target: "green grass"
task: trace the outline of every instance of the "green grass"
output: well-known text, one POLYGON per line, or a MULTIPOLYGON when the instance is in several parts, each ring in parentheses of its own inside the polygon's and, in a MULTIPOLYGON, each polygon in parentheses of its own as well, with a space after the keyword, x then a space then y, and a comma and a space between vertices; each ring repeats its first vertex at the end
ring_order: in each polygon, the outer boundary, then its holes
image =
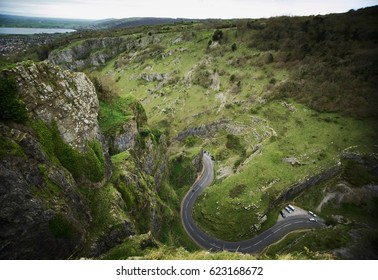
POLYGON ((145 253, 143 249, 141 247, 141 243, 149 237, 147 233, 143 235, 136 235, 131 238, 128 238, 126 241, 119 245, 111 249, 102 256, 101 259, 108 260, 113 260, 126 259, 130 257, 137 257, 141 256, 145 253))
POLYGON ((259 114, 267 119, 277 133, 277 137, 267 142, 263 147, 262 153, 252 161, 240 172, 210 187, 199 200, 195 207, 195 216, 200 225, 207 231, 216 236, 228 240, 238 240, 253 236, 254 232, 250 227, 258 221, 258 217, 266 212, 270 204, 285 187, 328 168, 335 164, 339 159, 339 155, 343 149, 353 145, 368 145, 374 143, 374 134, 371 130, 369 121, 361 121, 343 117, 333 114, 324 114, 320 116, 315 112, 299 104, 295 104, 297 111, 290 116, 286 109, 277 102, 265 105, 259 114), (229 196, 230 191, 240 184, 246 185, 245 196, 232 200, 229 196), (296 168, 281 160, 288 156, 294 156, 305 164, 296 168), (258 206, 253 210, 245 210, 253 204, 258 206), (240 224, 239 220, 248 221, 240 224), (272 186, 268 186, 273 182, 275 182, 272 186))
MULTIPOLYGON (((371 39, 366 33, 343 40, 345 22, 327 17, 289 18, 284 17, 268 20, 235 22, 222 30, 224 37, 218 47, 208 48, 208 42, 212 39, 217 23, 207 26, 203 24, 193 25, 186 31, 178 31, 180 27, 169 26, 173 31, 151 29, 150 36, 143 32, 129 36, 141 36, 141 42, 154 41, 142 47, 122 53, 92 73, 110 79, 121 98, 100 103, 99 123, 106 136, 122 131, 122 125, 132 117, 138 122, 138 146, 145 148, 145 138, 161 135, 153 129, 164 132, 170 142, 170 178, 157 198, 148 189, 152 185, 152 178, 139 172, 131 154, 125 153, 113 156, 113 163, 126 168, 114 171, 117 176, 129 176, 131 170, 142 178, 139 188, 121 181, 112 183, 125 201, 127 211, 136 211, 133 217, 141 231, 150 228, 149 215, 141 213, 135 203, 149 206, 150 199, 156 199, 163 210, 157 214, 166 218, 161 240, 169 244, 187 244, 179 224, 179 203, 192 182, 194 171, 190 164, 191 157, 201 149, 209 150, 216 158, 216 175, 220 168, 230 167, 234 173, 214 182, 199 199, 193 213, 200 226, 213 235, 226 240, 241 240, 259 233, 253 228, 265 213, 268 217, 261 230, 275 223, 280 205, 272 206, 272 202, 290 185, 334 166, 339 160, 340 153, 349 146, 368 147, 377 143, 376 121, 368 117, 376 99, 373 91, 377 85, 371 74, 376 72, 374 66, 375 42, 365 43, 371 39), (206 138, 191 136, 180 142, 174 140, 178 133, 188 128, 211 124, 222 119, 226 120, 240 132, 221 130, 206 138), (147 82, 143 77, 157 74, 168 74, 167 80, 147 82), (282 160, 286 157, 296 158, 301 164, 294 167, 282 160), (318 38, 316 22, 327 31, 323 38, 318 38), (306 44, 318 46, 304 52, 306 44), (186 154, 183 160, 174 157, 179 154, 186 154), (219 89, 212 88, 219 79, 219 89), (369 58, 369 64, 358 56, 369 58), (281 102, 290 103, 294 110, 281 102), (287 32, 288 27, 292 28, 296 32, 287 32), (181 35, 183 40, 174 42, 181 35), (166 226, 174 221, 175 226, 166 226), (187 34, 189 30, 196 34, 187 34)), ((307 247, 303 244, 294 250, 299 258, 316 258, 312 251, 332 249, 349 242, 345 235, 336 236, 340 228, 323 232, 327 238, 321 240, 313 236, 316 241, 307 247)), ((366 214, 368 218, 361 219, 371 223, 375 203, 370 201, 368 206, 360 211, 355 203, 336 205, 329 203, 320 213, 328 220, 333 213, 343 213, 354 221, 366 214)), ((339 177, 311 188, 293 200, 305 209, 315 208, 339 177)), ((350 164, 346 167, 351 171, 343 177, 356 186, 376 180, 362 166, 350 164)), ((354 34, 368 26, 368 20, 361 20, 354 34)), ((153 256, 159 259, 159 251, 153 256)))
POLYGON ((322 259, 335 258, 335 256, 324 254, 321 252, 327 252, 331 250, 341 248, 346 246, 350 243, 349 227, 343 226, 342 225, 332 228, 328 228, 290 233, 278 242, 269 246, 262 253, 264 257, 276 259, 285 254, 292 254, 297 255, 299 259, 322 259))
POLYGON ((128 100, 125 101, 117 99, 108 103, 100 102, 100 110, 98 120, 99 120, 99 124, 102 130, 106 135, 110 135, 121 129, 125 122, 134 117, 132 111, 129 107, 128 100))
POLYGON ((41 121, 37 121, 29 123, 34 130, 38 139, 39 143, 41 143, 43 149, 52 161, 57 164, 59 163, 71 173, 75 179, 79 179, 82 176, 84 176, 93 182, 99 182, 104 178, 105 170, 105 160, 102 149, 101 144, 96 140, 87 143, 87 152, 81 152, 75 149, 68 144, 65 143, 61 137, 56 123, 53 123, 50 127, 41 121))
MULTIPOLYGON (((139 99, 145 108, 150 126, 165 129, 170 137, 175 137, 177 133, 187 128, 211 123, 223 118, 248 127, 240 136, 220 131, 211 138, 205 139, 194 137, 171 146, 172 154, 179 152, 182 146, 186 145, 186 150, 203 148, 212 152, 217 158, 217 166, 231 166, 237 173, 214 184, 205 193, 196 206, 195 217, 201 226, 215 236, 229 240, 238 240, 253 236, 256 232, 250 229, 267 210, 270 204, 287 186, 335 165, 342 150, 353 145, 371 145, 375 143, 374 121, 368 119, 358 120, 333 113, 319 113, 290 99, 285 100, 296 108, 295 112, 290 111, 278 101, 261 104, 255 101, 267 97, 277 86, 290 78, 290 68, 277 63, 270 63, 265 59, 271 52, 275 58, 275 51, 262 51, 251 47, 243 41, 238 43, 236 51, 231 51, 232 40, 207 52, 207 43, 211 38, 213 30, 196 31, 197 39, 167 45, 180 33, 170 33, 159 35, 160 43, 164 48, 163 53, 173 52, 164 59, 159 55, 147 57, 148 49, 129 55, 122 70, 113 68, 113 61, 100 71, 104 75, 112 71, 121 96, 132 94, 139 99), (245 165, 244 161, 252 154, 253 146, 260 142, 255 135, 255 131, 264 139, 270 138, 263 135, 273 129, 278 135, 268 140, 264 140, 261 145, 261 152, 245 165), (170 78, 159 86, 159 81, 147 82, 139 78, 143 74, 155 74, 168 73, 170 78), (220 91, 208 88, 211 81, 209 76, 217 72, 220 82, 220 91), (293 167, 281 160, 285 157, 294 157, 304 164, 298 167, 293 167), (240 185, 246 185, 241 196, 230 197, 230 192, 240 185), (261 121, 257 123, 251 121, 251 117, 258 117, 261 121), (239 80, 240 88, 234 89, 239 80), (226 96, 224 104, 221 95, 226 96), (188 77, 191 71, 192 81, 188 77), (175 82, 169 82, 173 77, 175 82)), ((191 185, 187 176, 181 176, 182 182, 173 182, 173 185, 191 185)), ((274 215, 268 214, 269 219, 263 227, 274 222, 274 215)), ((176 163, 173 173, 181 172, 182 166, 176 163)), ((231 29, 229 35, 236 31, 231 29)))
POLYGON ((24 152, 20 145, 14 141, 1 135, 0 136, 0 157, 5 157, 9 155, 10 155, 27 158, 25 157, 27 157, 24 152))

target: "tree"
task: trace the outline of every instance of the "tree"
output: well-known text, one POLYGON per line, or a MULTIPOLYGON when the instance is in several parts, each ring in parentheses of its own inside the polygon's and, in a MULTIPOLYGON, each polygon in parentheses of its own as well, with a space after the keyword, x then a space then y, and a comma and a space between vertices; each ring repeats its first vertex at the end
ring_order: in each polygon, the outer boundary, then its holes
POLYGON ((0 77, 0 120, 10 120, 21 123, 25 123, 27 119, 27 112, 23 103, 18 97, 17 88, 15 80, 11 78, 0 77))

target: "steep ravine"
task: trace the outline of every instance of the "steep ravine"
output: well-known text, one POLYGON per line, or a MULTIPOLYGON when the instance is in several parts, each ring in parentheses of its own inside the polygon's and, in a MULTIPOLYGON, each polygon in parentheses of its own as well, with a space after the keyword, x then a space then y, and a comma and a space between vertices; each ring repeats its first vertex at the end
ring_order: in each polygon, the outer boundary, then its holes
POLYGON ((0 73, 2 102, 0 125, 0 223, 1 227, 0 240, 0 259, 62 259, 80 257, 96 257, 122 242, 131 235, 150 232, 157 237, 161 230, 164 211, 169 212, 158 193, 166 178, 167 166, 167 155, 164 137, 157 139, 150 133, 144 133, 141 137, 140 126, 125 132, 120 136, 117 157, 113 166, 108 151, 108 142, 118 137, 103 134, 97 120, 99 109, 99 104, 94 86, 85 74, 62 70, 48 62, 35 63, 24 63, 0 73))

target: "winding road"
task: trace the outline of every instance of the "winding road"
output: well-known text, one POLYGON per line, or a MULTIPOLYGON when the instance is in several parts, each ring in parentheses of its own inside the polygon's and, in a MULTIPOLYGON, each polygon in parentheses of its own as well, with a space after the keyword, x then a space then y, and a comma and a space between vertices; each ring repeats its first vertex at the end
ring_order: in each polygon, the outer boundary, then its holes
POLYGON ((182 223, 186 231, 193 241, 203 248, 210 251, 221 251, 225 250, 233 252, 252 253, 256 253, 262 250, 269 245, 277 241, 290 232, 299 229, 307 229, 324 227, 325 225, 323 220, 319 219, 317 223, 309 221, 309 215, 301 215, 289 216, 285 219, 279 221, 272 227, 258 235, 250 239, 236 242, 231 242, 218 239, 211 236, 203 231, 195 222, 192 215, 194 203, 204 189, 212 183, 214 176, 213 167, 214 169, 214 164, 209 154, 203 153, 203 169, 202 173, 183 199, 181 207, 181 217, 182 223))

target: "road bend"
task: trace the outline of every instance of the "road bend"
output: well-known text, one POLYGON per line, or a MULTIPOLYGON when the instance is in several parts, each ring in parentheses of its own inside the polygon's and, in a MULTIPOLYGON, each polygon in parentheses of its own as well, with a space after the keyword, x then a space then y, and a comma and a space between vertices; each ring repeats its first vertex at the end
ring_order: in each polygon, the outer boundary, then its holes
POLYGON ((234 242, 221 240, 209 235, 200 228, 193 219, 193 208, 196 200, 205 188, 211 184, 214 178, 214 164, 209 154, 205 153, 203 155, 203 171, 192 187, 187 193, 184 198, 181 205, 181 218, 183 226, 188 234, 197 245, 209 251, 225 251, 248 253, 256 253, 262 250, 269 245, 277 241, 290 232, 301 229, 305 229, 320 228, 325 226, 324 221, 319 218, 317 223, 309 221, 308 215, 301 215, 289 216, 285 219, 279 221, 272 227, 258 235, 250 239, 234 242))

